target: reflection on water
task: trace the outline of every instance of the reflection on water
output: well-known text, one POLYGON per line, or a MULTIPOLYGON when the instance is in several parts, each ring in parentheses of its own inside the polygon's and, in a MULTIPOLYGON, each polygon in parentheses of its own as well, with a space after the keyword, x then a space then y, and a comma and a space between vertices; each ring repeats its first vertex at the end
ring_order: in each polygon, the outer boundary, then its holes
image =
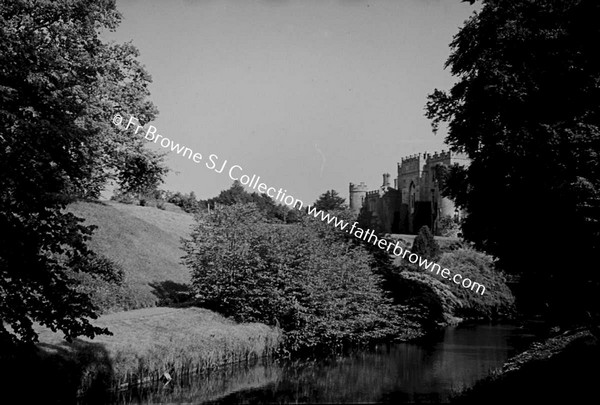
POLYGON ((507 358, 526 347, 533 340, 533 335, 522 329, 508 325, 480 325, 449 327, 437 336, 425 342, 389 345, 343 357, 316 361, 259 363, 255 365, 226 369, 163 389, 155 390, 120 398, 125 402, 184 402, 217 404, 224 403, 307 403, 373 402, 388 403, 446 401, 451 392, 471 385, 488 374, 494 368, 501 366, 507 358))

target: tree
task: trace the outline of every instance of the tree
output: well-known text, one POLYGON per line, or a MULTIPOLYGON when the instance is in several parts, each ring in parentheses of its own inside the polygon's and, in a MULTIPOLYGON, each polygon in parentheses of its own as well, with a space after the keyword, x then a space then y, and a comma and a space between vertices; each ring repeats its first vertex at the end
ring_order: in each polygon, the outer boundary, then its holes
POLYGON ((276 204, 274 200, 266 193, 260 194, 255 192, 251 193, 247 192, 239 180, 235 180, 229 189, 221 191, 218 196, 207 200, 206 203, 211 206, 215 206, 215 204, 222 205, 247 204, 251 203, 256 205, 263 213, 268 220, 278 222, 294 223, 298 221, 298 217, 296 214, 297 209, 293 209, 281 204, 276 204))
POLYGON ((521 273, 529 288, 525 292, 542 306, 548 305, 553 315, 563 322, 583 319, 578 315, 597 307, 599 280, 596 263, 600 244, 600 109, 600 63, 596 53, 600 38, 600 3, 592 0, 544 0, 519 2, 495 0, 484 0, 480 11, 472 16, 460 30, 451 43, 452 52, 446 64, 459 81, 447 93, 436 89, 429 97, 427 112, 435 131, 441 123, 448 123, 447 141, 453 150, 466 152, 472 161, 468 168, 451 170, 447 185, 458 204, 469 211, 463 225, 464 237, 499 259, 499 266, 507 271, 521 273))
POLYGON ((213 204, 216 203, 223 205, 231 205, 239 203, 248 203, 251 201, 251 197, 249 193, 245 191, 244 187, 239 180, 235 180, 229 189, 221 191, 218 196, 208 201, 213 204))
POLYGON ((342 210, 346 208, 345 203, 345 199, 339 196, 338 192, 334 190, 328 190, 319 197, 314 204, 314 208, 324 211, 342 210))
POLYGON ((379 217, 373 214, 373 212, 369 210, 367 206, 363 205, 360 210, 356 220, 359 226, 363 229, 372 229, 375 233, 380 234, 384 234, 384 227, 379 217))
POLYGON ((422 226, 419 230, 418 235, 415 237, 411 251, 413 253, 415 253, 424 258, 427 258, 436 261, 440 256, 440 249, 439 245, 435 239, 428 226, 422 226))
POLYGON ((136 58, 139 52, 130 44, 106 44, 99 39, 101 29, 114 30, 121 18, 112 0, 64 0, 47 2, 17 0, 0 2, 0 173, 0 324, 0 343, 33 342, 38 338, 32 327, 34 321, 63 332, 68 339, 80 335, 92 336, 109 331, 91 325, 89 318, 96 318, 97 309, 89 297, 78 289, 78 281, 69 272, 92 272, 97 266, 81 266, 91 255, 86 243, 94 227, 81 225, 82 220, 63 210, 73 197, 97 197, 108 179, 115 179, 124 191, 144 190, 159 183, 166 170, 160 156, 143 147, 143 140, 117 128, 111 121, 116 114, 133 114, 145 123, 154 118, 157 109, 147 100, 150 77, 136 58))

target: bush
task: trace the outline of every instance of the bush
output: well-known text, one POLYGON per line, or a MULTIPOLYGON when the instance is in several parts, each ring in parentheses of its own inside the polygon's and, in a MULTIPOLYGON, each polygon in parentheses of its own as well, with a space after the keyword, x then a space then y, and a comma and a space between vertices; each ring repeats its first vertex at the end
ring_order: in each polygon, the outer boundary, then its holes
POLYGON ((438 230, 438 235, 444 237, 452 237, 456 238, 461 231, 460 222, 449 215, 445 215, 447 216, 443 216, 439 219, 438 230))
POLYGON ((165 195, 165 201, 173 204, 178 206, 184 210, 185 212, 192 213, 198 212, 202 207, 202 205, 200 201, 196 199, 195 193, 193 191, 188 194, 183 194, 179 192, 174 193, 168 192, 165 195))
POLYGON ((93 304, 98 308, 99 312, 104 313, 127 310, 142 307, 147 299, 128 286, 125 279, 125 273, 121 266, 104 256, 94 254, 81 259, 73 265, 73 269, 68 275, 78 284, 76 290, 90 296, 93 304), (80 271, 85 267, 87 271, 80 271))
POLYGON ((372 212, 368 209, 366 205, 363 205, 360 210, 356 220, 359 226, 363 229, 372 229, 376 234, 380 234, 384 233, 384 227, 379 217, 378 216, 374 216, 372 212))
POLYGON ((396 304, 404 305, 413 310, 419 308, 420 315, 411 318, 426 330, 441 324, 453 321, 456 317, 463 318, 492 319, 512 315, 514 310, 514 298, 506 283, 504 274, 496 269, 492 258, 471 248, 459 248, 442 254, 438 262, 441 267, 451 270, 452 274, 459 274, 483 285, 486 289, 484 295, 458 285, 449 279, 444 279, 434 273, 417 267, 407 262, 402 262, 386 274, 386 289, 392 293, 396 304))
POLYGON ((460 316, 470 316, 492 318, 498 316, 503 316, 512 313, 514 304, 514 297, 506 283, 506 279, 503 273, 495 268, 493 258, 490 256, 470 248, 465 248, 446 253, 441 257, 439 264, 444 268, 452 269, 453 274, 458 273, 467 278, 484 285, 486 289, 483 295, 477 293, 452 282, 447 282, 453 293, 462 303, 462 307, 455 308, 455 315, 460 316))
POLYGON ((423 329, 428 330, 444 324, 450 321, 455 314, 456 308, 460 308, 462 304, 460 300, 451 290, 447 284, 428 274, 422 272, 404 271, 398 274, 396 288, 399 301, 410 308, 418 309, 419 316, 414 315, 414 319, 423 329))
POLYGON ((111 197, 110 200, 125 204, 136 204, 138 203, 138 199, 131 194, 132 193, 122 192, 121 190, 117 189, 111 197))
POLYGON ((381 278, 371 272, 369 264, 371 259, 365 250, 328 231, 317 221, 306 220, 294 225, 268 224, 259 209, 252 204, 237 204, 222 207, 197 217, 198 222, 190 240, 186 241, 184 262, 192 269, 192 282, 199 304, 218 311, 241 322, 261 322, 281 327, 286 333, 287 348, 292 351, 320 348, 339 349, 347 345, 357 345, 412 331, 410 322, 399 316, 399 308, 395 308, 380 288, 381 278))
POLYGON ((430 259, 435 261, 439 258, 440 254, 440 247, 436 241, 428 226, 421 227, 417 236, 415 237, 411 251, 413 253, 415 253, 424 258, 430 259))

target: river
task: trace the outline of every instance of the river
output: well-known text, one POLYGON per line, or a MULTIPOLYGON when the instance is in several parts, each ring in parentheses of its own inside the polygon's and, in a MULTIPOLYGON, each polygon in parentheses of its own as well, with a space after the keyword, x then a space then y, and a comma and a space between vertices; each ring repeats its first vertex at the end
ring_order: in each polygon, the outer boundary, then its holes
POLYGON ((420 342, 383 345, 370 350, 339 357, 309 361, 258 361, 253 364, 226 367, 202 376, 195 376, 187 381, 173 382, 164 387, 147 387, 139 391, 130 391, 120 394, 119 403, 175 402, 219 404, 242 403, 386 403, 446 402, 453 392, 472 385, 489 374, 493 369, 499 367, 510 357, 525 349, 535 338, 531 330, 509 324, 464 324, 448 327, 420 342))

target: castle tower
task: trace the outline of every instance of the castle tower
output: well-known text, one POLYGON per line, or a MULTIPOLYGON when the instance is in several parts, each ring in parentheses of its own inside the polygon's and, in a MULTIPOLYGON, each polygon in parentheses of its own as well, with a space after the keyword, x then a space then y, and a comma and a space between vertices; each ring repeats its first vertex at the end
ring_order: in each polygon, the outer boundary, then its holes
POLYGON ((390 187, 390 174, 388 173, 384 173, 383 176, 383 181, 382 188, 385 188, 390 187))
POLYGON ((401 223, 400 227, 402 233, 416 233, 420 223, 419 215, 423 212, 421 205, 421 177, 426 156, 419 153, 402 158, 400 163, 398 163, 398 171, 397 186, 401 193, 401 206, 400 211, 401 223))
POLYGON ((353 183, 349 183, 349 208, 353 213, 358 214, 361 209, 367 193, 367 185, 363 182, 357 185, 353 183))

